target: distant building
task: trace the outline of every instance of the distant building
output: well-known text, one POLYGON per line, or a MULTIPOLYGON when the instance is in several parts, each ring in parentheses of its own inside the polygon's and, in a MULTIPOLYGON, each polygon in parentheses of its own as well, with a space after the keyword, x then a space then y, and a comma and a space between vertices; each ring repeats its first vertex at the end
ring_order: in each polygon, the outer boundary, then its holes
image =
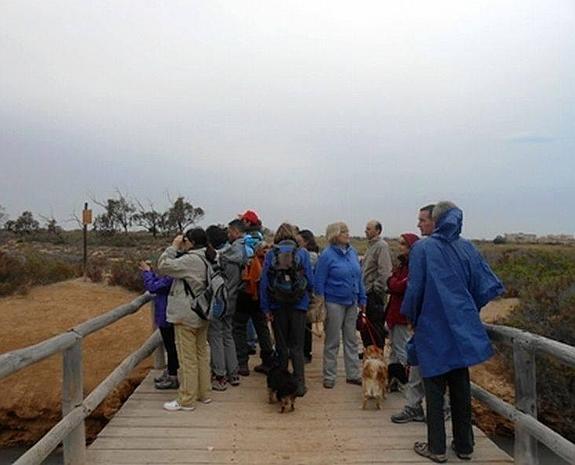
POLYGON ((575 238, 574 235, 566 234, 559 234, 557 235, 548 235, 539 237, 538 240, 539 243, 558 244, 567 244, 575 242, 575 238))
POLYGON ((533 243, 537 242, 537 234, 525 233, 520 232, 518 233, 506 233, 504 236, 506 242, 525 243, 533 243))

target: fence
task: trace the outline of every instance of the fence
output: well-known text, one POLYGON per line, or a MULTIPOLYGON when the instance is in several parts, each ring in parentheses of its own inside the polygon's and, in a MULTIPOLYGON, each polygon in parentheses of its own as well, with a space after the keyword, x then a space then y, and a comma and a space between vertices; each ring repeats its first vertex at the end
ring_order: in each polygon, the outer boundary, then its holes
MULTIPOLYGON (((115 387, 143 360, 149 356, 160 346, 161 338, 157 329, 141 347, 129 356, 84 399, 83 394, 82 358, 82 342, 85 337, 106 327, 126 316, 135 313, 153 297, 147 292, 130 302, 75 327, 66 332, 29 347, 13 351, 0 355, 0 379, 59 352, 63 352, 62 411, 62 419, 39 441, 19 458, 13 465, 36 465, 42 463, 46 458, 59 444, 63 442, 64 461, 65 465, 85 465, 86 459, 85 418, 89 416, 115 387)), ((156 365, 164 357, 156 351, 156 365)))
MULTIPOLYGON (((84 421, 116 386, 142 361, 160 347, 161 338, 156 330, 141 347, 125 359, 107 378, 84 399, 83 394, 82 363, 82 342, 83 338, 135 312, 152 299, 150 294, 146 293, 129 303, 79 325, 64 333, 32 346, 0 355, 0 379, 59 352, 63 352, 62 419, 45 436, 18 459, 13 465, 38 465, 59 445, 63 443, 65 465, 84 465, 86 461, 85 430, 84 421)), ((543 443, 568 462, 575 463, 575 445, 537 420, 536 373, 535 354, 540 353, 551 355, 571 367, 575 367, 575 348, 568 345, 510 327, 495 325, 485 325, 493 341, 501 342, 512 346, 514 363, 516 396, 515 407, 505 402, 477 385, 472 385, 472 395, 496 412, 515 423, 515 444, 514 457, 517 464, 524 465, 538 465, 537 442, 543 443)), ((156 367, 163 363, 163 352, 156 351, 156 367)))
POLYGON ((536 361, 535 357, 537 353, 551 355, 570 367, 575 367, 575 348, 559 342, 510 327, 486 324, 487 330, 492 340, 512 346, 515 378, 515 407, 505 402, 477 385, 472 384, 472 395, 496 412, 514 422, 515 430, 514 458, 516 463, 523 465, 538 465, 537 445, 538 441, 544 444, 569 463, 575 463, 575 444, 571 442, 537 420, 536 361))

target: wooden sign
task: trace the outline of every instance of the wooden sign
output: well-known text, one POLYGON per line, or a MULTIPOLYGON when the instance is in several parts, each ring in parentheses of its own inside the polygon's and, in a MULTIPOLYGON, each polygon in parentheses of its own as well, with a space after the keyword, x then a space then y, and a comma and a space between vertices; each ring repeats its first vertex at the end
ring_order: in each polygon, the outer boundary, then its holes
POLYGON ((92 222, 92 210, 90 209, 85 209, 81 212, 83 213, 82 218, 82 223, 85 225, 91 224, 92 222))

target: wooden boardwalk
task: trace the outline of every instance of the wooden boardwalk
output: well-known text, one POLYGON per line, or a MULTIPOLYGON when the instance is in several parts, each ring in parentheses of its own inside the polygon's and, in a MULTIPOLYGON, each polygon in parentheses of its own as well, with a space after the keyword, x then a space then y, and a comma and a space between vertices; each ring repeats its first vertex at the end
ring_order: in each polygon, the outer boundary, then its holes
MULTIPOLYGON (((412 449, 414 441, 426 439, 425 423, 394 425, 389 416, 403 408, 404 400, 400 394, 390 394, 382 410, 361 410, 361 387, 346 384, 343 369, 343 362, 340 357, 338 380, 335 389, 329 390, 322 388, 320 343, 315 339, 314 363, 306 366, 307 383, 309 390, 305 398, 297 399, 295 412, 278 414, 277 404, 268 405, 264 375, 252 372, 251 376, 242 378, 242 386, 229 388, 224 392, 212 392, 214 402, 208 405, 199 404, 193 412, 167 412, 162 409, 162 403, 174 398, 174 391, 156 391, 153 386, 153 378, 158 372, 151 372, 89 448, 88 458, 89 464, 232 464, 261 465, 286 464, 292 465, 383 464, 403 464, 432 463, 415 454, 412 449)), ((476 447, 472 463, 497 465, 511 463, 512 459, 487 438, 480 430, 475 429, 476 447)), ((459 460, 451 450, 449 454, 449 463, 470 463, 459 460)))

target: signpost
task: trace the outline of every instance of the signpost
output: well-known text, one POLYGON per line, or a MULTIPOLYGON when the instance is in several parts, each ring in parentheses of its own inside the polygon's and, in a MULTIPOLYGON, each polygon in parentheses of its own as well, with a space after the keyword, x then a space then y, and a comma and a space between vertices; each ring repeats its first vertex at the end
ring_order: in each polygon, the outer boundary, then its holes
POLYGON ((84 280, 87 276, 87 232, 88 224, 92 224, 92 210, 88 208, 88 204, 87 201, 84 205, 84 209, 82 213, 83 235, 83 270, 84 280))

